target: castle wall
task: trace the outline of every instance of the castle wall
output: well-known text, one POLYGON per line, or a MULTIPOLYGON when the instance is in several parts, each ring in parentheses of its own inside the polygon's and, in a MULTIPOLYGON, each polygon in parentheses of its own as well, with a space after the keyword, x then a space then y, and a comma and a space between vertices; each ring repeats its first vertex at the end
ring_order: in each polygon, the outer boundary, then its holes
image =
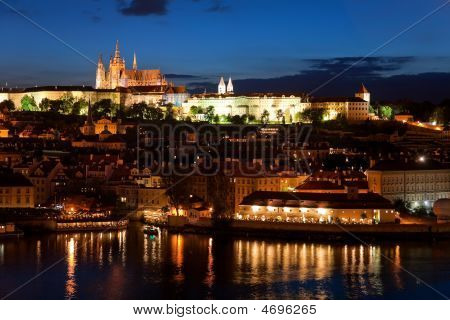
POLYGON ((285 96, 273 97, 265 95, 263 96, 225 96, 219 95, 212 97, 193 97, 182 104, 183 112, 185 116, 189 115, 190 110, 193 105, 205 109, 210 106, 214 106, 215 113, 221 116, 233 115, 253 115, 259 120, 266 109, 269 113, 269 121, 278 121, 277 116, 278 110, 282 110, 286 122, 289 123, 291 119, 295 119, 296 114, 303 111, 306 105, 302 101, 301 97, 293 96, 285 96))

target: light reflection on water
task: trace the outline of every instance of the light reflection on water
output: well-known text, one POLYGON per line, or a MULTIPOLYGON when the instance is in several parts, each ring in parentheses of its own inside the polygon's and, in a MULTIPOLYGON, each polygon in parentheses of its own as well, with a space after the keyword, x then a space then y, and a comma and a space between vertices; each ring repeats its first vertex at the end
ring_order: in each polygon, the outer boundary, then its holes
POLYGON ((402 266, 442 290, 450 291, 450 256, 447 252, 448 243, 429 244, 425 243, 388 243, 366 246, 358 244, 308 242, 247 239, 225 239, 207 236, 170 234, 164 231, 157 236, 152 238, 142 233, 139 226, 133 226, 127 231, 101 233, 55 234, 26 237, 21 239, 0 241, 0 275, 8 274, 9 278, 0 276, 0 294, 4 295, 62 257, 64 261, 17 293, 13 298, 60 299, 131 299, 180 298, 202 299, 206 298, 251 299, 257 298, 278 299, 350 299, 373 298, 439 298, 436 294, 404 272, 402 266))

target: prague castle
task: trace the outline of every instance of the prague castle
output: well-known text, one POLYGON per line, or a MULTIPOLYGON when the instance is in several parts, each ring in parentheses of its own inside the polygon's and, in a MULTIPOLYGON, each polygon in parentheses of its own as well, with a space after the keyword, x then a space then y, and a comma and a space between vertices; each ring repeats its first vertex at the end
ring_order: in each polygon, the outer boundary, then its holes
POLYGON ((205 111, 208 107, 214 107, 214 112, 220 116, 251 115, 258 119, 266 112, 269 121, 279 121, 280 114, 284 118, 286 123, 299 122, 298 114, 307 109, 323 109, 325 112, 325 120, 337 119, 338 115, 343 115, 346 119, 360 121, 367 120, 369 116, 370 94, 363 84, 353 97, 309 97, 304 94, 292 93, 263 93, 235 94, 231 77, 226 85, 223 76, 220 80, 217 93, 205 93, 192 96, 182 104, 184 116, 188 116, 192 107, 198 107, 205 111))
POLYGON ((96 80, 96 89, 114 89, 118 87, 126 88, 131 87, 160 86, 166 86, 167 82, 159 69, 149 70, 138 70, 136 54, 134 54, 133 65, 132 69, 126 69, 125 59, 120 56, 119 43, 117 40, 115 51, 113 56, 111 56, 108 70, 106 70, 100 55, 97 67, 96 80))

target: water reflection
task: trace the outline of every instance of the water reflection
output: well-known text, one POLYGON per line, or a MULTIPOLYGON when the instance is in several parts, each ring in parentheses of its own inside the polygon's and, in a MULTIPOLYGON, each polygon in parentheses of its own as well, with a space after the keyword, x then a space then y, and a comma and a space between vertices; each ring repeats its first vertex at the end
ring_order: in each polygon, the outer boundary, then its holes
POLYGON ((67 240, 66 247, 66 254, 67 272, 65 289, 65 299, 71 299, 75 297, 77 284, 76 283, 75 270, 77 261, 76 260, 76 242, 72 236, 68 242, 67 240))
POLYGON ((186 298, 191 299, 213 298, 236 299, 285 299, 334 299, 384 298, 399 295, 403 298, 408 297, 408 292, 423 292, 424 296, 437 298, 426 286, 420 287, 411 276, 404 272, 404 268, 416 274, 426 281, 438 286, 450 273, 450 257, 446 250, 448 243, 434 244, 384 244, 367 246, 358 244, 335 244, 294 241, 289 242, 248 239, 228 239, 207 236, 170 234, 164 231, 155 237, 143 235, 140 226, 121 232, 44 235, 11 241, 0 241, 0 274, 9 274, 8 280, 0 276, 0 294, 5 292, 24 280, 24 275, 31 276, 64 256, 64 263, 58 266, 46 277, 39 278, 15 298, 120 299, 186 298), (59 297, 59 291, 65 292, 59 297))

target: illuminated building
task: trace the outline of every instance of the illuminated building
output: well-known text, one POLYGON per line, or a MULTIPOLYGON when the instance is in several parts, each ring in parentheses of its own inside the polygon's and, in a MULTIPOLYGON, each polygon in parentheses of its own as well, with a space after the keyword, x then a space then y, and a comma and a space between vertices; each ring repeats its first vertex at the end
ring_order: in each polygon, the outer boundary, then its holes
POLYGON ((299 114, 307 109, 325 109, 324 120, 329 120, 336 119, 339 115, 343 115, 346 119, 360 121, 369 119, 370 94, 363 84, 354 97, 320 98, 310 98, 302 94, 278 93, 266 93, 234 94, 234 87, 230 79, 227 87, 222 76, 220 80, 217 93, 207 93, 194 95, 182 104, 184 116, 189 116, 192 107, 196 107, 205 110, 209 107, 214 107, 214 113, 220 116, 230 116, 241 115, 254 116, 258 121, 266 111, 269 117, 268 121, 277 122, 284 121, 285 123, 300 122, 299 114))
POLYGON ((166 86, 167 82, 159 70, 156 69, 152 70, 138 70, 136 54, 134 54, 133 67, 132 69, 126 69, 125 60, 120 56, 119 43, 117 40, 115 51, 113 56, 111 56, 108 70, 106 70, 100 55, 98 62, 96 78, 96 89, 114 89, 118 87, 126 88, 131 87, 160 86, 166 86))
POLYGON ((44 159, 43 161, 34 164, 30 167, 28 178, 32 183, 35 187, 35 204, 44 204, 49 198, 55 194, 59 186, 56 184, 60 182, 59 181, 58 177, 63 171, 63 167, 60 161, 56 161, 44 159))
POLYGON ((2 173, 0 176, 0 208, 34 208, 35 204, 34 194, 35 192, 35 188, 32 183, 21 174, 13 173, 2 173))
POLYGON ((416 159, 418 161, 381 161, 376 164, 367 171, 369 187, 369 191, 375 192, 392 201, 401 200, 411 203, 412 207, 422 206, 431 207, 434 201, 444 198, 450 198, 450 167, 442 164, 433 160, 424 157, 416 159))
POLYGON ((354 191, 350 191, 346 194, 301 193, 279 192, 266 192, 258 191, 244 198, 239 207, 237 218, 240 219, 262 221, 279 221, 303 223, 359 223, 363 224, 384 223, 393 223, 398 217, 390 201, 375 193, 359 193, 354 191))

